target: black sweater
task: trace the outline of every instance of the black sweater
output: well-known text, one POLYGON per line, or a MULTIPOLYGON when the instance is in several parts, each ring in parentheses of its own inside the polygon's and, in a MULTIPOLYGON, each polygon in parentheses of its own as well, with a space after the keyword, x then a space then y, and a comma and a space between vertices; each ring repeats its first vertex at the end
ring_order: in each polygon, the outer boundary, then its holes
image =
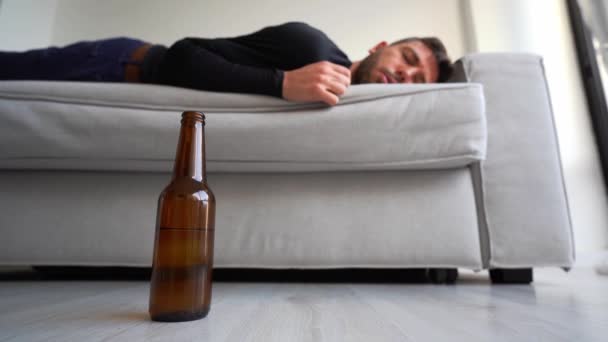
POLYGON ((351 61, 324 33, 304 23, 287 23, 279 26, 268 27, 248 35, 231 38, 212 39, 186 38, 178 41, 165 51, 158 67, 156 82, 163 84, 209 91, 230 92, 271 95, 277 97, 282 97, 283 72, 295 69, 320 61, 327 61, 347 67, 351 67, 351 61))

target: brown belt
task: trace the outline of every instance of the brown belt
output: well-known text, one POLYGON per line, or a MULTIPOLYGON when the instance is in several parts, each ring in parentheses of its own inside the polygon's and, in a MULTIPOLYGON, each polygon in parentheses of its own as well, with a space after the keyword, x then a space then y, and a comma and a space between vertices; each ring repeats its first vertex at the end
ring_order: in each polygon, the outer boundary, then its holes
POLYGON ((153 45, 147 43, 138 47, 131 55, 128 63, 125 67, 125 82, 141 83, 141 75, 142 73, 141 66, 147 53, 152 46, 153 45))

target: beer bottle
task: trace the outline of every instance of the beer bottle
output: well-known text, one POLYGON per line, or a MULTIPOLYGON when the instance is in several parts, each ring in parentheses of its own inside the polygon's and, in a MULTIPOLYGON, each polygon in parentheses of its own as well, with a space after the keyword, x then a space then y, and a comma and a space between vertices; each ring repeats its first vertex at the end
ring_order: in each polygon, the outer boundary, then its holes
POLYGON ((205 164, 204 114, 197 112, 188 111, 182 114, 181 126, 172 179, 168 186, 160 193, 158 205, 150 294, 149 311, 152 320, 168 322, 186 321, 204 318, 209 313, 211 297, 215 210, 215 197, 207 185, 205 164))

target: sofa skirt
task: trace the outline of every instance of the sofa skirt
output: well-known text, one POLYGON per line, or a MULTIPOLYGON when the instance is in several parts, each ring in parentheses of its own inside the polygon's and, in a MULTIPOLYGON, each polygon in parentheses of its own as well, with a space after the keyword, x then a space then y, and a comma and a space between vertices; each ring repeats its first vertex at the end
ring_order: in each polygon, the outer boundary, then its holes
MULTIPOLYGON (((468 167, 442 170, 371 172, 269 173, 211 173, 207 179, 217 201, 214 267, 297 269, 455 267, 482 269, 482 262, 477 215, 471 173, 468 167)), ((1 171, 0 179, 0 265, 131 266, 151 266, 154 240, 157 197, 171 177, 165 173, 49 171, 1 171)))

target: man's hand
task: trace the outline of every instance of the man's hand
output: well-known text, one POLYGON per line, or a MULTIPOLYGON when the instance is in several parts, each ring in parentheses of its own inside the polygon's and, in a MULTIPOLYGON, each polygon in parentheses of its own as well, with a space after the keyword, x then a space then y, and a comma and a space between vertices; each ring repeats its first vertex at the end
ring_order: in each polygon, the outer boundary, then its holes
POLYGON ((325 61, 310 64, 298 69, 284 72, 283 87, 283 98, 290 101, 303 102, 311 102, 322 101, 332 106, 337 104, 339 100, 338 96, 342 95, 350 84, 351 78, 349 69, 345 67, 325 61))

